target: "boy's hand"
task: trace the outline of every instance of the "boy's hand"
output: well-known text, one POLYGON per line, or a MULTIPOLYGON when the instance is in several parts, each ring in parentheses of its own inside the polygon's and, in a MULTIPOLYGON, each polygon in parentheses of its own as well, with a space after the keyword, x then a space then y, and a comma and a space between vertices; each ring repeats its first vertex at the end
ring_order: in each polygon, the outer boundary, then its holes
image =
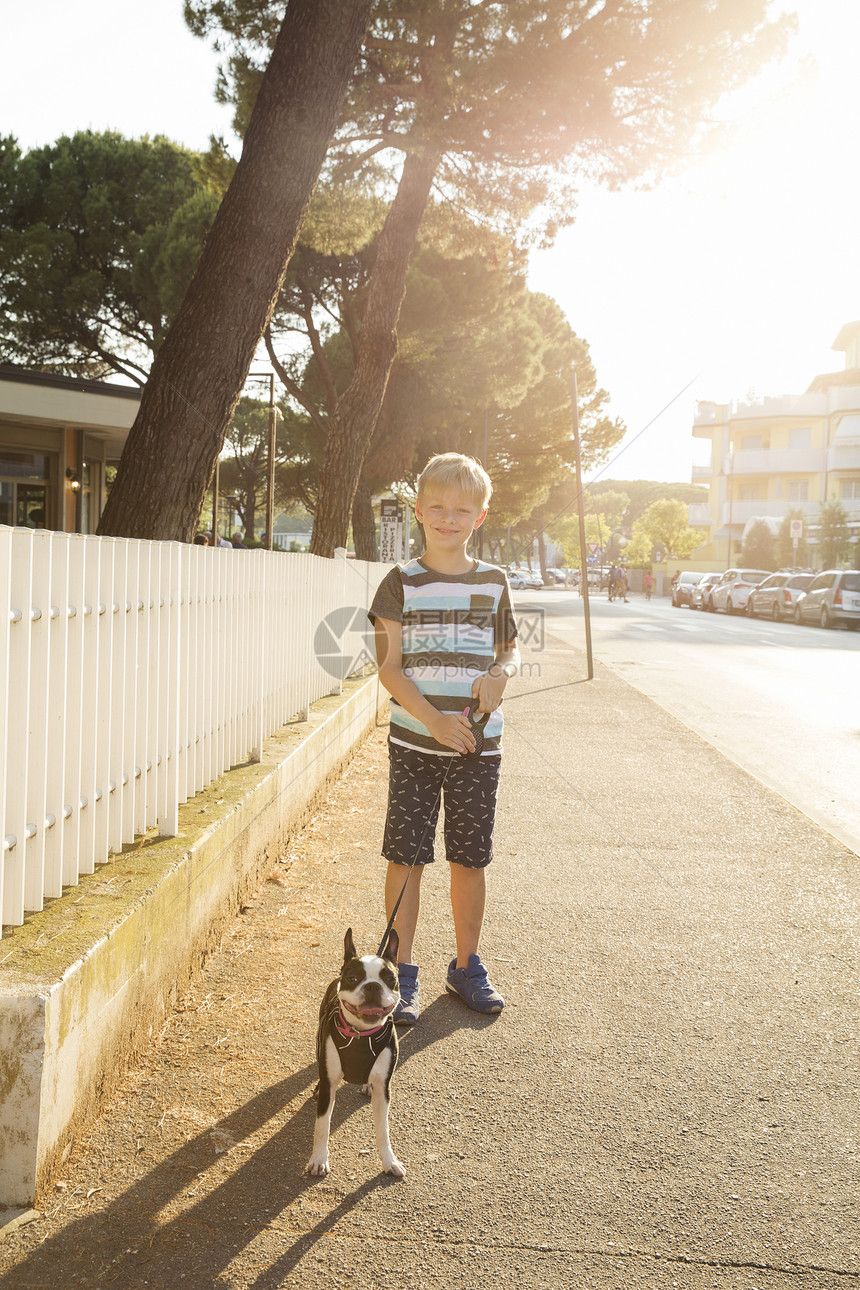
POLYGON ((507 681, 507 677, 503 673, 499 675, 484 673, 476 678, 472 686, 472 696, 476 701, 476 712, 493 712, 501 703, 507 681))
POLYGON ((474 752, 476 745, 473 733, 466 717, 460 714, 444 714, 440 713, 429 728, 433 737, 437 742, 462 754, 474 752))

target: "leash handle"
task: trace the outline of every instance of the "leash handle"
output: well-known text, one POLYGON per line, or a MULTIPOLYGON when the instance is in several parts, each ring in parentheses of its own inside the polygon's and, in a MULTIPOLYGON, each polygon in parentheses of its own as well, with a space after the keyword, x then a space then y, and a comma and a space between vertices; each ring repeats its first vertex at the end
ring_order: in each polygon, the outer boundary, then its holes
POLYGON ((490 711, 484 712, 476 712, 468 707, 462 713, 468 720, 476 745, 474 751, 465 755, 473 757, 482 755, 484 741, 484 728, 491 715, 490 711))

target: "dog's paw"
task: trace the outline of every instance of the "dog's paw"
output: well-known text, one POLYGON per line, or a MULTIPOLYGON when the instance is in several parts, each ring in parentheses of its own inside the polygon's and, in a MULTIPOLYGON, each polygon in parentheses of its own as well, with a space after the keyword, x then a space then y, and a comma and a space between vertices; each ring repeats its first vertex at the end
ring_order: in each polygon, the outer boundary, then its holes
POLYGON ((328 1156, 320 1157, 312 1156, 306 1167, 306 1172, 310 1175, 320 1177, 328 1175, 330 1171, 330 1166, 328 1156))
POLYGON ((389 1175, 400 1178, 404 1177, 406 1172, 406 1167, 393 1156, 389 1160, 383 1162, 384 1172, 389 1175))
POLYGON ((366 1083, 361 1086, 361 1093, 366 1097, 371 1097, 372 1093, 371 1085, 368 1083, 366 1083))

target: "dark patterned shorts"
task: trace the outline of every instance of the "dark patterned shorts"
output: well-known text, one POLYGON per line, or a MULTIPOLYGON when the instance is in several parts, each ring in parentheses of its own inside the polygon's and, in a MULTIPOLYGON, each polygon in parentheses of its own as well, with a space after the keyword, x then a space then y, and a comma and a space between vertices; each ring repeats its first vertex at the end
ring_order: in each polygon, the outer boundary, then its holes
POLYGON ((447 861, 464 867, 483 868, 491 862, 493 853, 492 843, 501 756, 450 757, 427 754, 389 741, 390 771, 388 805, 383 844, 383 857, 389 862, 402 865, 433 863, 434 857, 434 839, 441 801, 444 803, 444 836, 447 861))

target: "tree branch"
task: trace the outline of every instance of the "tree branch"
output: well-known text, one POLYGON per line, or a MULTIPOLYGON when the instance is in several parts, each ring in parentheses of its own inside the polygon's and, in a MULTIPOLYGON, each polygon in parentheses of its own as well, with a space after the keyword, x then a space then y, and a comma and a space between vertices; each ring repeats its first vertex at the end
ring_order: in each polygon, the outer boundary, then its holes
POLYGON ((287 391, 312 419, 314 423, 323 433, 327 433, 327 426, 325 420, 321 417, 317 408, 306 397, 300 387, 290 375, 275 354, 271 336, 271 324, 264 330, 264 340, 269 358, 276 373, 287 391))

